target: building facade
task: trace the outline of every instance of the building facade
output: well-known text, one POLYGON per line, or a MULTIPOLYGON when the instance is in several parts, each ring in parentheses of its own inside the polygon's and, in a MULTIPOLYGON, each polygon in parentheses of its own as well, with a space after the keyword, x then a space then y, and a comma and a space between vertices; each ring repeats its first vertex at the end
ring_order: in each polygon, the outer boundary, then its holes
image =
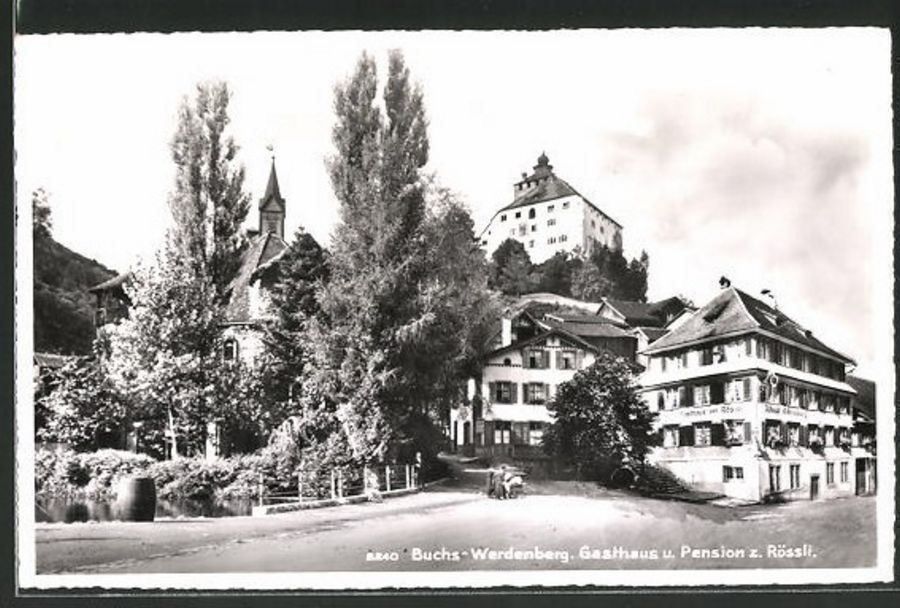
POLYGON ((854 424, 850 403, 857 391, 847 382, 845 368, 854 361, 819 341, 813 334, 775 308, 726 284, 719 294, 680 325, 645 349, 649 367, 641 377, 642 393, 651 410, 658 412, 657 424, 663 446, 655 448, 648 459, 695 488, 749 501, 775 501, 851 495, 856 492, 856 458, 851 435, 854 424))
POLYGON ((534 263, 541 263, 560 251, 573 252, 577 249, 588 255, 598 243, 617 250, 622 250, 622 226, 593 203, 581 195, 564 180, 555 175, 546 155, 541 153, 531 175, 523 173, 521 181, 514 184, 513 201, 498 211, 481 234, 480 241, 489 256, 507 239, 511 238, 522 243, 534 263))
POLYGON ((552 421, 552 416, 546 405, 555 395, 559 385, 572 379, 577 371, 591 365, 601 352, 608 352, 633 361, 637 350, 637 338, 628 330, 584 310, 584 306, 548 306, 548 298, 537 298, 544 305, 536 307, 525 296, 525 309, 504 315, 483 359, 480 376, 470 380, 468 403, 451 410, 448 434, 455 449, 464 453, 528 459, 546 459, 541 447, 543 432, 552 421))

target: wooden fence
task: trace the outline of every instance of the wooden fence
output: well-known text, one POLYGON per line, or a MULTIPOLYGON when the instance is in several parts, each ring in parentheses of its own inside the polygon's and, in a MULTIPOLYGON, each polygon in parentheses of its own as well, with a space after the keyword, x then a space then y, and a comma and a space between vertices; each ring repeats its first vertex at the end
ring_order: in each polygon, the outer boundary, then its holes
POLYGON ((341 467, 317 471, 299 471, 290 482, 286 481, 276 488, 271 488, 265 483, 264 476, 260 474, 258 490, 258 506, 288 503, 301 503, 306 501, 335 500, 368 494, 374 495, 421 487, 419 465, 403 464, 384 465, 357 467, 341 467))

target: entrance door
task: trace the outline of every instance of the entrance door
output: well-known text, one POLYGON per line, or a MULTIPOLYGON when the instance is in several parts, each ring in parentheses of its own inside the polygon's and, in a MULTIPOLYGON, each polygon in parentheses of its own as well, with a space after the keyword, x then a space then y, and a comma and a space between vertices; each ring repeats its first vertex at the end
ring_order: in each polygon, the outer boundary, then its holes
POLYGON ((810 475, 810 500, 816 500, 819 496, 819 475, 810 475))
POLYGON ((856 495, 862 495, 866 493, 865 461, 862 459, 857 459, 856 462, 856 495))

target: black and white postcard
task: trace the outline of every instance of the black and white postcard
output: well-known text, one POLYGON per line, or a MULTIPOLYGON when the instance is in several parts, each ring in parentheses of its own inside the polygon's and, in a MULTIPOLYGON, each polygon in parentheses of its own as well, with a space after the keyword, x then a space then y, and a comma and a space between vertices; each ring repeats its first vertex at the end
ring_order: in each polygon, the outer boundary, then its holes
POLYGON ((891 581, 894 559, 893 187, 890 32, 879 28, 639 29, 20 35, 15 39, 16 319, 17 550, 21 588, 334 589, 827 584, 891 581))

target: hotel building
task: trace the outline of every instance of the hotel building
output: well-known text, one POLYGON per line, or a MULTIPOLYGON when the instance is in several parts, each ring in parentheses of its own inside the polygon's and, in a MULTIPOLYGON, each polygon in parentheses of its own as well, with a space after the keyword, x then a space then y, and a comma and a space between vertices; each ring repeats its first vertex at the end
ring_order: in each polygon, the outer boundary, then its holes
MULTIPOLYGON (((865 493, 875 487, 862 487, 858 459, 871 459, 872 454, 860 446, 853 446, 851 402, 856 392, 847 381, 845 369, 853 360, 828 346, 775 307, 742 292, 723 280, 723 290, 684 322, 645 349, 649 367, 641 377, 642 393, 651 410, 658 412, 657 422, 663 445, 653 450, 648 461, 667 469, 692 487, 750 501, 809 499, 865 493)), ((863 461, 863 477, 874 479, 874 465, 863 461)))

